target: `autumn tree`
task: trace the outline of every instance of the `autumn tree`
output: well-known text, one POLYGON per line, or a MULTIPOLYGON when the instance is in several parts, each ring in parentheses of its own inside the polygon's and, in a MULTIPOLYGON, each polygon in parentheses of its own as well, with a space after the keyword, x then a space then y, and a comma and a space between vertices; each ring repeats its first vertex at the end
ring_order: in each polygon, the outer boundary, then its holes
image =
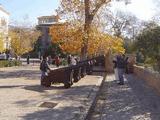
MULTIPOLYGON (((94 22, 93 22, 96 15, 100 13, 101 8, 105 5, 107 5, 112 1, 110 0, 83 0, 85 1, 79 0, 61 0, 61 5, 57 11, 59 16, 63 19, 67 20, 68 25, 66 27, 70 29, 64 29, 69 31, 65 32, 70 34, 68 35, 67 34, 66 42, 67 40, 69 44, 73 44, 72 42, 74 41, 77 43, 78 42, 78 45, 76 44, 74 44, 73 48, 80 50, 81 54, 81 58, 84 59, 87 57, 89 46, 90 43, 88 42, 95 43, 94 40, 96 40, 96 42, 100 43, 97 38, 102 39, 100 38, 104 38, 101 30, 98 29, 97 26, 95 26, 94 22), (71 36, 72 41, 71 43, 69 43, 70 40, 68 36, 70 36, 71 36), (77 39, 73 40, 76 35, 77 35, 78 40, 77 39), (73 38, 72 34, 73 35, 75 36, 73 38), (96 35, 95 35, 96 32, 97 35, 96 35), (94 34, 94 37, 92 35, 94 34)), ((53 35, 54 27, 52 27, 51 30, 51 35, 53 35)), ((96 24, 100 24, 98 20, 96 24)), ((96 44, 97 46, 99 45, 97 44, 96 44)), ((66 47, 68 47, 67 45, 66 47)))
MULTIPOLYGON (((60 24, 58 25, 53 25, 50 29, 50 33, 53 39, 53 43, 58 44, 59 44, 60 48, 65 52, 71 53, 74 54, 81 54, 81 50, 83 39, 84 31, 80 28, 82 27, 71 27, 70 25, 66 24, 60 24)), ((106 33, 104 33, 97 29, 96 26, 92 26, 90 30, 89 38, 91 38, 88 41, 88 50, 87 48, 88 55, 103 54, 104 54, 109 50, 113 51, 114 52, 118 51, 124 53, 123 42, 123 40, 115 36, 110 35, 106 33)))
POLYGON ((3 37, 1 33, 0 36, 0 53, 3 52, 4 48, 4 46, 3 37))
POLYGON ((15 54, 16 56, 20 56, 33 50, 35 42, 37 41, 40 34, 41 33, 35 30, 36 29, 24 28, 20 27, 17 27, 13 28, 11 31, 10 29, 9 35, 11 39, 11 48, 15 54))

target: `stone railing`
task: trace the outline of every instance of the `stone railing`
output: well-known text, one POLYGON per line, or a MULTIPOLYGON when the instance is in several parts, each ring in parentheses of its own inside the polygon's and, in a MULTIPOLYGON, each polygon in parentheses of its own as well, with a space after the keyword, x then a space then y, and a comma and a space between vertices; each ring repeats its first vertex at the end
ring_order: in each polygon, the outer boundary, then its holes
POLYGON ((146 81, 148 85, 155 89, 159 94, 160 92, 160 74, 155 72, 153 72, 149 70, 148 70, 145 68, 141 66, 134 66, 134 74, 140 78, 141 78, 146 81))

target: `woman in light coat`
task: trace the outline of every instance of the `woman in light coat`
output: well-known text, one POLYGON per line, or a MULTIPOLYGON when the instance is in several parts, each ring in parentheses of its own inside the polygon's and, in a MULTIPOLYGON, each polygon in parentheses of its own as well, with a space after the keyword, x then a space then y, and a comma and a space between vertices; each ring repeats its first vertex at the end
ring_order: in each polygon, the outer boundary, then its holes
POLYGON ((114 66, 115 79, 117 81, 119 81, 118 71, 117 64, 117 56, 115 56, 113 60, 114 66))

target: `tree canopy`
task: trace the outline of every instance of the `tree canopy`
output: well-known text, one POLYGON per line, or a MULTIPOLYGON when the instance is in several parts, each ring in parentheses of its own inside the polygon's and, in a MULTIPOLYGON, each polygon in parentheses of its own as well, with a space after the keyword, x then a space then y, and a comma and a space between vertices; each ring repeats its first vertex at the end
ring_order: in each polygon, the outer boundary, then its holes
POLYGON ((11 37, 11 48, 15 54, 15 55, 20 56, 31 51, 34 47, 34 44, 37 40, 40 34, 39 32, 33 29, 25 28, 20 28, 16 27, 18 28, 12 28, 14 29, 10 30, 9 36, 11 37))
MULTIPOLYGON (((71 26, 63 24, 65 25, 61 26, 63 25, 57 26, 52 26, 50 29, 50 33, 53 39, 52 38, 53 43, 58 43, 61 49, 66 52, 68 53, 77 54, 81 55, 81 50, 83 38, 84 33, 85 34, 83 30, 79 28, 71 28, 69 27, 71 26)), ((123 40, 122 39, 115 36, 112 36, 106 33, 101 32, 92 26, 92 27, 90 30, 89 38, 91 38, 88 41, 88 50, 87 48, 88 55, 103 54, 104 54, 109 51, 107 50, 111 50, 114 52, 120 52, 124 53, 123 42, 123 40)))
POLYGON ((4 46, 3 37, 1 33, 0 36, 0 52, 3 52, 4 50, 4 46))
POLYGON ((151 24, 149 25, 137 36, 135 44, 135 48, 139 51, 137 52, 141 52, 146 60, 148 59, 146 58, 151 58, 153 61, 153 63, 157 63, 160 69, 160 26, 159 26, 155 24, 151 24))
POLYGON ((57 11, 58 14, 61 18, 66 20, 66 25, 62 26, 52 26, 50 30, 50 33, 52 37, 54 42, 59 42, 61 46, 61 48, 69 52, 75 52, 80 53, 82 58, 86 58, 87 54, 92 54, 102 50, 106 52, 108 51, 110 47, 115 48, 117 47, 111 45, 111 44, 108 43, 114 43, 118 45, 119 51, 123 51, 124 53, 124 50, 122 46, 122 40, 120 40, 120 38, 115 37, 103 32, 99 27, 101 23, 98 18, 97 15, 101 13, 100 12, 101 8, 105 5, 107 5, 112 1, 110 0, 83 0, 85 1, 77 0, 69 0, 71 1, 65 0, 61 0, 61 5, 57 11), (113 42, 111 41, 116 40, 113 42))

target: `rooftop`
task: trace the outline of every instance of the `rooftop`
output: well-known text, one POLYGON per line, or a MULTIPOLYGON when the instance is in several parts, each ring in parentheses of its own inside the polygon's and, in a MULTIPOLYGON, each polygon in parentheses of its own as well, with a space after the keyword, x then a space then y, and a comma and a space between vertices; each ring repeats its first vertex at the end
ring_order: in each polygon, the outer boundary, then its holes
POLYGON ((9 15, 11 14, 5 10, 1 4, 0 5, 0 11, 2 11, 9 15))
POLYGON ((58 15, 53 15, 49 16, 41 16, 37 18, 39 19, 48 19, 49 18, 60 19, 58 15))
POLYGON ((61 18, 57 15, 52 15, 50 16, 42 16, 38 17, 38 24, 41 25, 51 25, 56 24, 60 22, 61 24, 62 20, 59 19, 61 18))

